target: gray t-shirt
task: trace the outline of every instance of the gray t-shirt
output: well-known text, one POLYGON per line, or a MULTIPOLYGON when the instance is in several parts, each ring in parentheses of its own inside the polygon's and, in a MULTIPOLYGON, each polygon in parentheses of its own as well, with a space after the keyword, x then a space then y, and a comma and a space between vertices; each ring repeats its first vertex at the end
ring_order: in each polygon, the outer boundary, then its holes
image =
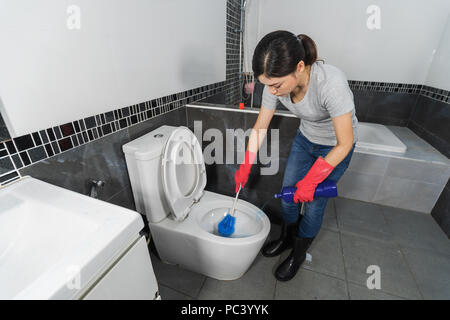
POLYGON ((270 93, 267 86, 264 87, 262 101, 262 106, 268 109, 276 109, 277 99, 289 110, 295 115, 301 119, 300 130, 305 137, 312 142, 318 144, 331 146, 335 146, 337 142, 334 127, 332 122, 332 118, 351 112, 354 140, 354 144, 357 140, 357 126, 358 122, 355 113, 354 97, 344 73, 336 67, 317 61, 311 65, 309 86, 303 99, 296 104, 292 103, 289 93, 288 95, 278 97, 270 93))

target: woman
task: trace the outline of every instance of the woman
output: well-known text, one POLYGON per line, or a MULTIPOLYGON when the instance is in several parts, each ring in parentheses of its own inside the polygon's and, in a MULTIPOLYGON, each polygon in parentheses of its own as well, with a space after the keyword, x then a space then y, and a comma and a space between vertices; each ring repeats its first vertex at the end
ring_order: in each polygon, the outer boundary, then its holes
POLYGON ((349 165, 357 138, 357 121, 352 93, 349 87, 345 74, 336 67, 317 61, 317 51, 314 41, 306 35, 297 35, 286 31, 275 31, 262 38, 255 50, 252 63, 255 78, 265 85, 259 115, 251 133, 244 161, 235 174, 236 192, 240 186, 245 186, 253 163, 279 101, 295 115, 301 118, 301 123, 293 142, 284 174, 283 186, 296 186, 297 190, 294 196, 294 203, 288 203, 281 199, 283 224, 280 238, 265 245, 262 250, 263 255, 269 257, 278 255, 288 248, 293 248, 290 254, 275 271, 275 276, 278 280, 286 281, 294 277, 306 256, 306 252, 320 229, 328 198, 313 198, 316 186, 326 178, 337 182, 349 165), (299 202, 305 202, 305 211, 303 217, 299 213, 299 202))

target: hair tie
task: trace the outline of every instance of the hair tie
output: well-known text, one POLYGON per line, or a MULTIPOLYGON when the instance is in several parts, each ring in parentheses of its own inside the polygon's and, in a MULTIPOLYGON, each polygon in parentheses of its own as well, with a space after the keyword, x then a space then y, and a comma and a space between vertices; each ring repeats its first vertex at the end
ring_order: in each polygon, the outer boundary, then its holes
POLYGON ((303 45, 303 43, 300 37, 301 36, 296 36, 296 37, 298 40, 300 44, 304 49, 305 47, 303 45))

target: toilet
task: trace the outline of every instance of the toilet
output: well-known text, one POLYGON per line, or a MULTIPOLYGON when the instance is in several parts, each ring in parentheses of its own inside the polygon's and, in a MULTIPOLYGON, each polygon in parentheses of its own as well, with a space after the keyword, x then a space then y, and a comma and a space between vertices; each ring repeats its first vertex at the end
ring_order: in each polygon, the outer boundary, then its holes
POLYGON ((235 211, 236 221, 234 234, 229 238, 220 236, 217 231, 217 225, 231 209, 235 197, 224 195, 204 190, 207 180, 205 166, 201 146, 192 131, 183 126, 177 127, 164 125, 124 145, 123 148, 137 211, 147 217, 152 238, 162 261, 180 266, 186 269, 220 280, 232 280, 240 278, 248 269, 258 254, 270 231, 270 221, 263 211, 249 202, 239 199, 235 211))

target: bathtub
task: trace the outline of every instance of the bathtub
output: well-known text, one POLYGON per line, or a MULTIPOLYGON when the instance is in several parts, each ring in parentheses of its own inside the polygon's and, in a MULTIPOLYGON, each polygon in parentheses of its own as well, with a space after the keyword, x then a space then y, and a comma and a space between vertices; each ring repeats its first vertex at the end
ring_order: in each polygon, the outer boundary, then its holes
POLYGON ((384 125, 364 122, 359 122, 357 131, 358 135, 358 140, 356 144, 355 151, 363 152, 366 150, 383 151, 399 153, 405 153, 407 149, 406 145, 388 128, 384 125))

